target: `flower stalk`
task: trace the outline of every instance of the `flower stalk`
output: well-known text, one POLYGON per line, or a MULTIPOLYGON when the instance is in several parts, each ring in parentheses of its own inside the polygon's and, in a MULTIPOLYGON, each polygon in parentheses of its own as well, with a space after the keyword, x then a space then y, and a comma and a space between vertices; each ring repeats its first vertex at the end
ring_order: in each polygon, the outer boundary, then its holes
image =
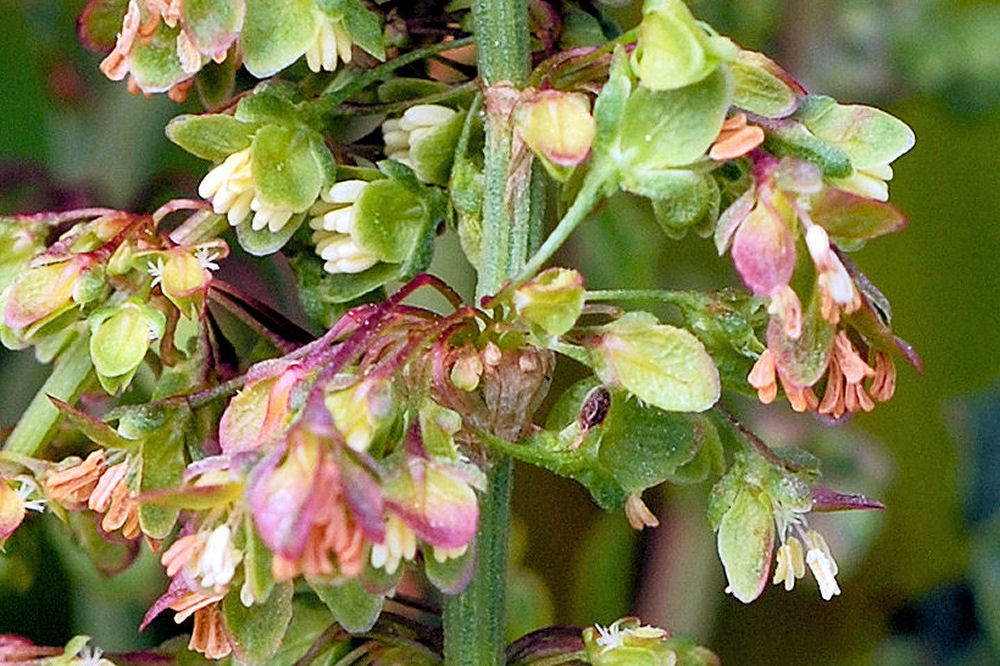
MULTIPOLYGON (((527 2, 523 0, 477 0, 473 3, 479 70, 485 87, 487 136, 485 152, 482 245, 484 252, 476 288, 477 300, 496 293, 504 281, 517 274, 524 265, 531 237, 532 211, 537 188, 515 186, 517 181, 530 185, 531 172, 512 173, 513 109, 520 88, 527 81, 530 65, 527 2)), ((444 606, 445 664, 499 664, 504 663, 506 566, 510 525, 511 459, 502 457, 497 459, 488 475, 487 491, 480 503, 480 521, 476 537, 477 561, 473 579, 461 594, 447 598, 444 606)))

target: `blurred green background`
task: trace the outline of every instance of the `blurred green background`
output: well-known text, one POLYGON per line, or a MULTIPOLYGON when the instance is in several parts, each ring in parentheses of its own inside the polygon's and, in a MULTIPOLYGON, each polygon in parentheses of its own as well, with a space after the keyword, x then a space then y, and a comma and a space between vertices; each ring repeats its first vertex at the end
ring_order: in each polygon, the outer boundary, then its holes
MULTIPOLYGON (((840 489, 882 496, 889 508, 879 515, 836 515, 820 523, 841 563, 843 595, 825 604, 808 581, 789 594, 775 587, 748 608, 723 593, 722 572, 703 513, 706 487, 665 490, 646 496, 664 525, 639 537, 629 529, 623 515, 602 515, 577 486, 542 472, 520 467, 516 479, 516 566, 511 601, 516 633, 545 621, 585 624, 639 611, 644 620, 695 637, 721 654, 724 664, 1000 664, 1000 368, 1000 215, 1000 4, 936 0, 699 0, 694 12, 748 48, 764 50, 812 91, 885 107, 915 128, 918 146, 898 162, 891 198, 910 218, 908 230, 872 243, 853 257, 893 303, 896 331, 914 345, 924 359, 924 375, 902 367, 896 399, 833 430, 778 405, 766 410, 735 398, 732 406, 772 442, 807 446, 826 460, 826 470, 840 489)), ((82 1, 0 1, 0 205, 5 213, 64 207, 93 202, 145 212, 169 192, 191 193, 206 165, 182 154, 163 138, 162 127, 171 116, 197 107, 132 96, 97 73, 99 58, 78 47, 73 26, 82 1)), ((149 558, 109 582, 67 548, 63 537, 36 518, 19 530, 0 559, 0 633, 23 633, 42 643, 59 644, 81 631, 113 651, 157 640, 157 627, 145 638, 135 637, 136 620, 162 587, 157 566, 149 558)), ((584 269, 589 286, 680 287, 708 288, 734 282, 727 260, 716 257, 711 243, 695 237, 673 242, 659 232, 645 203, 622 196, 583 226, 560 259, 584 269)), ((0 427, 10 427, 44 375, 30 353, 0 355, 0 427)), ((446 238, 434 268, 459 284, 470 285, 470 271, 454 259, 454 239, 446 238)), ((623 24, 636 20, 636 7, 615 11, 623 24)), ((293 308, 284 289, 272 300, 293 308)))

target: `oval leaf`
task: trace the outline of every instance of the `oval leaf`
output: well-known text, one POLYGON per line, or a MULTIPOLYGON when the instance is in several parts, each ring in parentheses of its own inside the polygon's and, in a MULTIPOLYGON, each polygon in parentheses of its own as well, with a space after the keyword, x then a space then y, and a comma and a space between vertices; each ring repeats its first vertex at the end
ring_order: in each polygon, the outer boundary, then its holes
POLYGON ((624 388, 644 402, 668 411, 704 411, 717 402, 721 389, 718 373, 703 344, 688 331, 659 323, 653 315, 641 311, 627 314, 618 320, 599 329, 601 333, 592 344, 589 351, 595 371, 605 384, 624 388))

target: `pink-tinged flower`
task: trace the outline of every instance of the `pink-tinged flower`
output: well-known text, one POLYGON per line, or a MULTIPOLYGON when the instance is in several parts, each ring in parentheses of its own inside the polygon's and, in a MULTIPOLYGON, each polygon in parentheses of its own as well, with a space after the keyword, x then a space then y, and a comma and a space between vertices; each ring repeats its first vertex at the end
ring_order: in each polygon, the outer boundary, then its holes
POLYGON ((25 503, 21 495, 10 486, 6 480, 0 477, 0 547, 22 522, 26 512, 25 503))
MULTIPOLYGON (((475 489, 485 488, 485 478, 479 468, 470 463, 459 460, 450 461, 428 457, 419 440, 418 427, 414 424, 408 439, 408 457, 404 465, 383 482, 386 506, 391 513, 390 522, 394 515, 422 542, 434 548, 437 555, 461 555, 473 539, 478 522, 479 510, 475 489)), ((397 555, 402 551, 393 547, 388 554, 397 555)), ((373 548, 373 565, 377 553, 373 548)), ((386 556, 385 562, 393 561, 386 556)))
POLYGON ((273 551, 272 568, 276 579, 287 580, 300 573, 311 576, 357 576, 362 570, 368 540, 382 541, 385 534, 383 500, 377 484, 370 474, 347 456, 341 454, 331 417, 318 393, 307 412, 289 431, 284 446, 265 458, 251 474, 248 493, 254 523, 263 541, 273 551))
POLYGON ((232 454, 269 448, 281 440, 295 415, 290 402, 292 393, 309 373, 300 366, 291 364, 275 374, 259 376, 249 380, 241 391, 231 399, 220 421, 219 434, 220 443, 223 453, 232 454))
POLYGON ((227 8, 223 3, 215 15, 187 16, 182 0, 129 0, 124 18, 113 49, 100 64, 100 71, 113 81, 119 81, 129 76, 129 91, 149 93, 168 91, 172 100, 183 101, 192 82, 192 78, 210 58, 219 64, 226 59, 228 50, 237 37, 243 18, 244 3, 233 3, 227 8), (154 64, 149 62, 150 57, 137 57, 137 49, 149 46, 152 41, 158 61, 154 64), (174 61, 169 62, 171 48, 174 61), (199 25, 191 25, 192 20, 199 25))
POLYGON ((6 297, 3 313, 3 323, 12 330, 23 330, 43 322, 60 313, 73 307, 75 293, 80 277, 92 262, 88 256, 79 255, 65 261, 45 264, 28 269, 12 286, 6 297))
POLYGON ((795 267, 796 257, 793 233, 789 223, 789 209, 784 195, 770 188, 760 188, 757 203, 736 229, 732 242, 732 256, 735 267, 748 288, 757 295, 770 297, 787 287, 795 267))
POLYGON ((517 106, 514 117, 518 134, 533 151, 549 163, 547 166, 570 168, 580 164, 586 160, 590 153, 595 133, 595 122, 590 110, 589 98, 581 93, 570 93, 553 90, 546 90, 532 94, 517 106))

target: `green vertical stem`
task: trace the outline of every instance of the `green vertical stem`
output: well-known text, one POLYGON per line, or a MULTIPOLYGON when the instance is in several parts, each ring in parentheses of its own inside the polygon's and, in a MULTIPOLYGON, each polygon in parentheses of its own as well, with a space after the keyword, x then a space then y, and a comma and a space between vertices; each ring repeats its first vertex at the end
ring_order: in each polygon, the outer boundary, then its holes
POLYGON ((73 402, 79 397, 91 375, 92 365, 89 349, 89 336, 79 333, 66 350, 58 357, 51 374, 32 400, 4 445, 3 450, 27 456, 33 456, 48 442, 58 424, 61 414, 49 399, 49 395, 67 402, 73 402))
POLYGON ((476 542, 477 552, 476 570, 470 583, 462 593, 453 597, 446 597, 444 608, 444 655, 446 664, 456 666, 492 666, 504 663, 506 574, 510 520, 510 499, 513 463, 509 457, 496 462, 489 476, 489 489, 480 502, 480 519, 476 542))
MULTIPOLYGON (((530 69, 527 0, 472 0, 479 70, 484 86, 484 105, 487 112, 481 245, 483 253, 477 287, 477 298, 494 294, 506 280, 518 273, 531 250, 537 224, 532 212, 540 209, 537 201, 533 207, 532 195, 541 188, 531 186, 531 167, 520 163, 513 151, 513 132, 511 115, 520 89, 527 81, 530 69)), ((492 666, 504 663, 507 552, 510 528, 510 504, 512 461, 498 456, 488 474, 488 487, 480 502, 480 517, 476 540, 477 555, 476 570, 467 588, 458 595, 446 598, 444 606, 444 663, 453 666, 492 666)))

